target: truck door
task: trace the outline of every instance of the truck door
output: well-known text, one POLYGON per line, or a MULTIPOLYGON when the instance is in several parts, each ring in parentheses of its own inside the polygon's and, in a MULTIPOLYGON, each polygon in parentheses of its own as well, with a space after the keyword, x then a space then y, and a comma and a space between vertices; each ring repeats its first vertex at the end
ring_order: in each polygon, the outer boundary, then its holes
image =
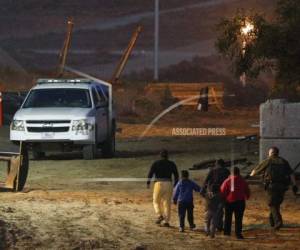
POLYGON ((107 106, 100 96, 99 95, 97 89, 94 87, 93 86, 92 91, 93 99, 95 107, 95 111, 97 113, 95 114, 97 134, 97 142, 100 143, 106 140, 107 136, 107 128, 108 120, 107 122, 108 117, 107 106))

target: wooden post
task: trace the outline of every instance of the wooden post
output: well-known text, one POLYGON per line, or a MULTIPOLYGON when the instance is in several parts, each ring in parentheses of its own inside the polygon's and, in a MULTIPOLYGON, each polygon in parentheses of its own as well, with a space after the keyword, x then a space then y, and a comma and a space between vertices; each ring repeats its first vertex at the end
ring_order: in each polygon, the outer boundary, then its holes
POLYGON ((64 70, 66 63, 67 56, 71 45, 71 41, 74 24, 73 18, 69 18, 67 22, 67 30, 66 37, 64 41, 63 47, 60 53, 59 58, 59 63, 57 75, 58 77, 62 77, 64 73, 64 70))
POLYGON ((20 174, 20 168, 23 161, 22 148, 23 144, 21 140, 20 145, 19 152, 19 156, 20 158, 19 163, 17 167, 17 171, 16 180, 15 190, 14 191, 16 192, 20 190, 19 186, 20 174))

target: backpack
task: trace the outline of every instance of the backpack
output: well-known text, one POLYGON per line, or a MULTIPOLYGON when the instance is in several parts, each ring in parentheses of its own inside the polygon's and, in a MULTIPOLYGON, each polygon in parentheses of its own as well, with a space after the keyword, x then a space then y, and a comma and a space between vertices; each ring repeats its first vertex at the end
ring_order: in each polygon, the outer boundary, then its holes
POLYGON ((267 168, 265 174, 265 178, 264 178, 267 185, 271 184, 272 185, 283 185, 281 186, 287 187, 289 186, 291 181, 289 172, 288 171, 286 164, 284 162, 280 163, 274 163, 271 162, 267 168))
POLYGON ((208 182, 207 187, 207 191, 212 193, 215 194, 220 192, 220 188, 223 182, 228 178, 229 174, 230 174, 228 170, 224 168, 216 168, 212 170, 212 179, 208 182))

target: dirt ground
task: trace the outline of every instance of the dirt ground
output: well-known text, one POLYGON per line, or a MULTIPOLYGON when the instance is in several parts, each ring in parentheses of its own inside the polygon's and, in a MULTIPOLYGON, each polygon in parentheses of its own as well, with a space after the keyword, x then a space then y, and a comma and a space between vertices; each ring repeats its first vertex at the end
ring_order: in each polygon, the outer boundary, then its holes
MULTIPOLYGON (((30 161, 30 171, 26 186, 23 192, 16 193, 0 192, 0 249, 154 249, 232 249, 300 249, 300 214, 299 210, 300 200, 295 198, 289 190, 282 209, 286 227, 275 233, 270 230, 267 223, 268 212, 262 187, 258 186, 251 186, 252 196, 247 205, 244 223, 244 241, 239 241, 232 237, 225 237, 219 234, 213 241, 206 237, 203 231, 203 217, 204 201, 199 195, 195 194, 195 218, 198 230, 191 232, 179 233, 176 206, 172 207, 171 228, 165 228, 155 225, 155 216, 152 205, 151 190, 146 189, 145 178, 150 165, 155 160, 160 149, 167 148, 171 151, 171 159, 175 161, 180 169, 187 169, 199 161, 223 157, 225 159, 246 157, 253 163, 257 162, 257 143, 249 147, 243 142, 237 142, 231 137, 180 137, 164 136, 149 137, 139 140, 133 137, 127 138, 119 136, 117 144, 117 157, 113 159, 99 159, 91 161, 81 160, 81 154, 54 154, 41 161, 30 161)), ((206 174, 206 170, 191 171, 191 177, 201 185, 206 174)), ((0 149, 7 148, 7 130, 1 130, 0 135, 0 149)), ((1 180, 4 180, 5 169, 1 165, 1 180)), ((243 173, 248 172, 247 168, 243 169, 243 173)))
MULTIPOLYGON (((173 110, 162 117, 152 126, 149 132, 145 133, 145 138, 154 137, 174 137, 173 129, 182 128, 224 128, 226 137, 227 136, 250 135, 259 134, 258 124, 259 126, 259 118, 258 107, 251 108, 229 109, 225 109, 221 111, 217 110, 214 106, 209 112, 200 112, 190 107, 185 107, 173 110)), ((157 117, 162 111, 163 111, 163 107, 161 110, 156 110, 151 114, 143 115, 145 111, 138 113, 138 116, 131 117, 125 116, 119 118, 118 127, 123 131, 118 134, 118 138, 138 138, 144 133, 151 121, 157 117)), ((202 135, 198 135, 198 137, 203 137, 203 133, 202 135)), ((183 137, 178 135, 175 137, 183 137)))

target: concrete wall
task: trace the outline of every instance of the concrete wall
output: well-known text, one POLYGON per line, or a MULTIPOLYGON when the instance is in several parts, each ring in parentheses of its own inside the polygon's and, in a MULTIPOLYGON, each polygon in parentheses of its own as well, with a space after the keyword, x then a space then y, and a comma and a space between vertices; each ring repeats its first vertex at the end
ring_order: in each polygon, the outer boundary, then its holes
MULTIPOLYGON (((276 145, 280 150, 280 155, 289 161, 293 169, 300 161, 300 103, 288 103, 284 100, 280 99, 281 100, 276 100, 268 101, 260 106, 260 160, 265 159, 269 148, 276 145)), ((300 168, 298 168, 297 172, 300 172, 300 168)))
MULTIPOLYGON (((209 104, 215 104, 215 96, 219 104, 219 105, 223 106, 224 87, 224 83, 215 83, 206 82, 202 83, 152 83, 148 84, 145 88, 145 93, 147 94, 155 93, 162 96, 167 88, 170 90, 172 96, 179 100, 183 100, 194 96, 198 96, 200 94, 200 90, 206 87, 209 87, 209 104), (214 89, 215 95, 213 97, 212 87, 214 89)), ((190 106, 195 106, 198 104, 198 100, 196 99, 184 104, 190 106)))

